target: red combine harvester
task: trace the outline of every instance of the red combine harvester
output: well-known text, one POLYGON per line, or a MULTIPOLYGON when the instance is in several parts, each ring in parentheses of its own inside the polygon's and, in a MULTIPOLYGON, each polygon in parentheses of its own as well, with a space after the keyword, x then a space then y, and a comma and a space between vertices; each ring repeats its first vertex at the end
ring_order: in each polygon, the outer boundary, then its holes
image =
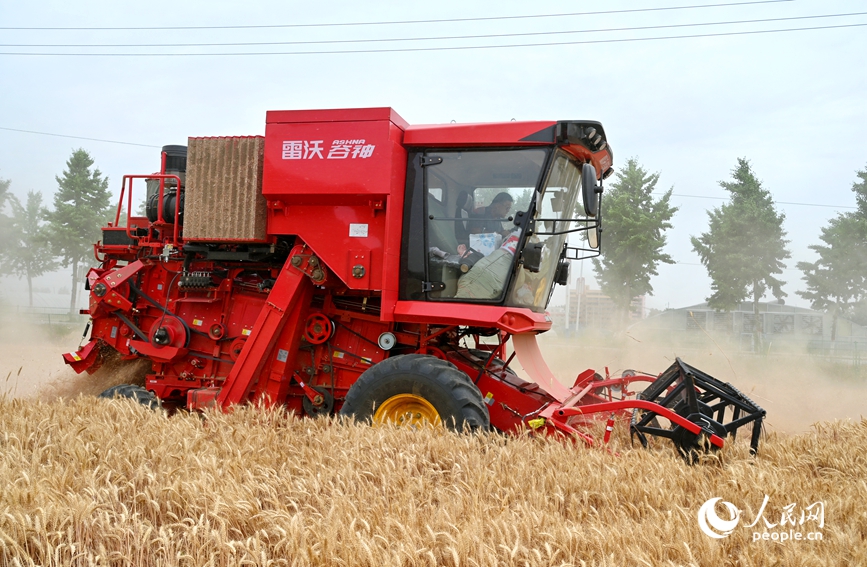
POLYGON ((550 121, 410 126, 390 108, 267 112, 266 136, 190 138, 187 146, 164 146, 160 174, 125 176, 116 218, 94 249, 99 266, 88 272, 90 339, 79 351, 63 355, 76 372, 94 372, 111 348, 125 359, 147 358, 153 364, 144 388, 125 384, 103 394, 192 410, 251 402, 278 405, 311 416, 339 413, 377 422, 440 423, 457 428, 531 429, 576 436, 593 445, 585 426, 593 417, 621 418, 644 446, 652 435, 669 438, 685 456, 701 448, 718 448, 742 426, 752 424, 751 450, 756 451, 765 412, 738 390, 678 360, 658 377, 628 372, 618 378, 583 370, 570 388, 559 381, 544 362, 535 336, 552 328, 546 309, 555 284, 567 284, 569 261, 599 254, 601 181, 612 173, 612 153, 601 124, 589 121, 550 121), (147 186, 146 216, 134 216, 133 183, 147 186), (510 367, 516 358, 531 380, 521 379, 510 367), (582 247, 569 245, 569 233, 581 235, 582 247))

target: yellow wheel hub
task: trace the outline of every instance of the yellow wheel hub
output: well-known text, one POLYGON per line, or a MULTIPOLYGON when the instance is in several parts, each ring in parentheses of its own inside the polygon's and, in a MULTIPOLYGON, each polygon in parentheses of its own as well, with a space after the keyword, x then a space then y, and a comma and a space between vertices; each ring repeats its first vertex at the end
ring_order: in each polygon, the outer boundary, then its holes
POLYGON ((398 394, 384 401, 376 410, 373 417, 374 424, 393 423, 402 426, 410 426, 431 425, 438 426, 442 425, 439 414, 432 404, 423 398, 412 394, 398 394))

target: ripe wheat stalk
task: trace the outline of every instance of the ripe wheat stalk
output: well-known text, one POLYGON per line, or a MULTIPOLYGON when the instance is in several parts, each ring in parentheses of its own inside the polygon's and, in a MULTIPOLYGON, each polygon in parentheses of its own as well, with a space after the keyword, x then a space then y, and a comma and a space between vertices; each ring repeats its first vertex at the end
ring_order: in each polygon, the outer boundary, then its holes
POLYGON ((633 449, 621 429, 608 451, 531 435, 457 434, 440 430, 408 431, 390 427, 374 428, 337 419, 297 419, 281 411, 243 407, 230 414, 164 416, 123 400, 107 401, 82 396, 68 401, 43 402, 0 398, 0 566, 128 566, 480 565, 733 565, 867 565, 867 420, 819 424, 808 435, 768 435, 754 460, 743 438, 697 466, 687 466, 666 444, 651 450, 633 449), (697 508, 712 496, 741 505, 744 517, 754 518, 765 494, 778 509, 788 503, 825 502, 826 517, 823 542, 751 542, 750 530, 740 528, 724 539, 711 539, 697 528, 697 508))

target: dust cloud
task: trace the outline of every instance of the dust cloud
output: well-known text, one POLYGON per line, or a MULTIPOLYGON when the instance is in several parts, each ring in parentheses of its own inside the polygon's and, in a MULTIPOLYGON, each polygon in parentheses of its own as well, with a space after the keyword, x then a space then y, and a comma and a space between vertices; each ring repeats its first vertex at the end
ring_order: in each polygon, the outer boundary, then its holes
POLYGON ((78 347, 84 325, 71 328, 58 325, 37 325, 22 319, 5 317, 0 325, 0 396, 35 399, 51 401, 61 398, 68 399, 82 394, 95 396, 112 386, 124 383, 144 384, 144 378, 151 365, 146 361, 122 361, 116 356, 107 356, 102 366, 93 375, 86 373, 78 374, 64 363, 62 356, 64 352, 75 351, 78 347))
MULTIPOLYGON (((719 379, 732 384, 767 410, 766 424, 770 431, 797 433, 808 431, 813 423, 841 419, 859 419, 867 414, 867 366, 836 365, 822 358, 801 353, 756 356, 734 353, 708 339, 706 345, 679 345, 664 336, 651 336, 646 331, 641 335, 629 334, 605 338, 585 335, 579 338, 563 338, 552 332, 542 335, 539 341, 547 363, 562 382, 570 386, 579 372, 591 367, 604 376, 606 366, 611 376, 618 376, 628 368, 656 375, 672 364, 677 357, 719 379)), ((113 385, 124 383, 144 384, 144 377, 151 365, 145 360, 129 362, 109 356, 95 374, 77 374, 63 362, 62 353, 76 350, 84 327, 68 329, 33 324, 6 318, 0 326, 0 395, 21 398, 35 398, 45 401, 82 395, 97 395, 113 385)), ((516 360, 513 366, 523 375, 516 360)))
POLYGON ((819 356, 808 355, 805 351, 758 356, 736 352, 708 337, 705 344, 680 345, 669 338, 645 331, 640 335, 628 333, 606 338, 598 337, 562 338, 551 332, 540 337, 541 349, 554 374, 570 386, 579 372, 591 367, 604 376, 606 365, 611 376, 620 376, 624 370, 631 369, 658 375, 678 358, 722 381, 730 383, 767 411, 766 426, 769 430, 784 433, 800 433, 809 431, 813 423, 841 419, 858 420, 867 415, 867 361, 861 367, 832 362, 819 356))

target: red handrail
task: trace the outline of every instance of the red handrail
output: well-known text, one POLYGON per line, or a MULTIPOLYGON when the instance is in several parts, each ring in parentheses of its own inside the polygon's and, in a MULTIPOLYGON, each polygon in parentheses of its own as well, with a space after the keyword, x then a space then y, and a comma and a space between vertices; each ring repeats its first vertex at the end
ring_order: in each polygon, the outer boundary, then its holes
POLYGON ((124 175, 122 188, 117 212, 115 220, 115 227, 119 224, 121 211, 123 207, 123 202, 124 194, 127 193, 126 229, 127 235, 131 238, 135 238, 131 231, 130 220, 132 216, 132 192, 133 180, 138 179, 160 179, 159 197, 157 210, 158 216, 157 220, 154 224, 158 226, 169 224, 173 224, 173 237, 172 244, 176 247, 179 243, 179 229, 180 199, 183 189, 179 176, 174 174, 148 174, 146 175, 124 175), (163 203, 166 179, 173 179, 177 182, 178 191, 177 193, 173 223, 167 223, 163 216, 163 203), (126 191, 127 185, 127 179, 129 182, 129 192, 126 191))

